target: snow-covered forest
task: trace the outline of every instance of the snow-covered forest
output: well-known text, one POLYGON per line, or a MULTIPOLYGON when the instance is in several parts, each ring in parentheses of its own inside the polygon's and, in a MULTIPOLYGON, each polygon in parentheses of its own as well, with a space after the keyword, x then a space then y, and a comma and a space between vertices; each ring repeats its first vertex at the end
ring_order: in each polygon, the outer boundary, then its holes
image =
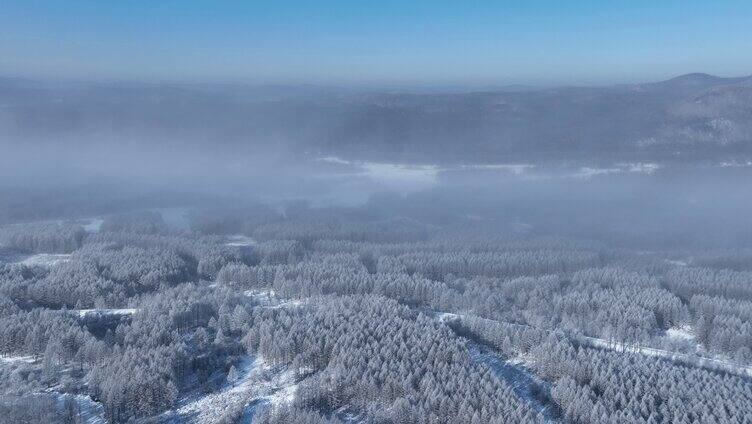
POLYGON ((752 1, 389 1, 0 0, 0 424, 752 424, 752 1))
POLYGON ((650 246, 615 240, 612 228, 580 237, 549 231, 542 222, 525 223, 464 213, 479 206, 464 199, 460 206, 437 211, 423 196, 375 196, 363 206, 311 207, 300 201, 273 207, 258 202, 231 209, 212 207, 185 209, 186 229, 170 225, 158 211, 132 212, 85 218, 0 226, 0 412, 0 422, 120 423, 124 422, 297 423, 752 423, 752 255, 744 247, 706 242, 677 243, 657 235, 650 246))

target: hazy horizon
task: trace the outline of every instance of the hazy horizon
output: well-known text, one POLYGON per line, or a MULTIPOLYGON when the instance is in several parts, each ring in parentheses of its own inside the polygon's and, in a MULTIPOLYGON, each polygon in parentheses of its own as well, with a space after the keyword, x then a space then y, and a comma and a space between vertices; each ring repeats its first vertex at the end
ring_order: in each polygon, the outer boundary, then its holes
POLYGON ((752 77, 752 67, 748 73, 724 74, 716 74, 699 70, 690 69, 684 72, 666 74, 650 79, 622 79, 611 81, 573 83, 559 82, 540 82, 517 80, 510 80, 506 82, 470 83, 455 82, 433 83, 429 82, 421 83, 405 81, 391 81, 350 83, 346 82, 339 84, 333 81, 329 83, 310 81, 255 81, 248 79, 172 79, 168 77, 160 79, 106 77, 87 78, 64 76, 41 76, 30 74, 0 74, 0 80, 45 84, 117 86, 141 85, 146 86, 201 86, 216 87, 231 86, 254 88, 289 88, 298 89, 311 88, 329 90, 349 90, 357 92, 373 92, 431 94, 449 94, 465 92, 488 92, 514 90, 534 90, 564 88, 601 88, 660 83, 683 77, 702 76, 723 79, 739 79, 752 77))

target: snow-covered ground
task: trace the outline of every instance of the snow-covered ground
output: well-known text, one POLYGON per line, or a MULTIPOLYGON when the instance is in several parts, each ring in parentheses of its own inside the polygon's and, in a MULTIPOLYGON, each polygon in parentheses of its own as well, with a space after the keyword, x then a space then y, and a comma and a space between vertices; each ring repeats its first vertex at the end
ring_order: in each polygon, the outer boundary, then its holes
POLYGON ((245 296, 252 298, 262 306, 273 306, 277 305, 282 302, 277 298, 274 290, 248 290, 244 292, 245 296))
POLYGON ((20 264, 30 267, 34 266, 51 267, 70 260, 70 254, 51 254, 47 253, 33 254, 31 255, 12 252, 4 254, 0 251, 0 264, 20 264))
POLYGON ((360 411, 353 410, 351 406, 347 405, 340 408, 334 411, 332 415, 341 421, 351 424, 357 424, 368 423, 367 417, 364 412, 360 411))
POLYGON ((235 247, 246 247, 254 245, 258 243, 252 238, 241 234, 236 234, 238 235, 233 235, 228 237, 225 245, 235 247))
POLYGON ((752 377, 752 366, 741 365, 731 361, 723 359, 671 351, 631 344, 628 344, 589 337, 580 337, 579 340, 590 346, 622 352, 627 352, 665 359, 687 365, 710 370, 727 372, 747 377, 752 377))
POLYGON ((88 395, 82 395, 60 394, 58 397, 58 404, 60 408, 64 408, 66 399, 70 399, 74 401, 80 412, 81 423, 86 424, 106 424, 107 422, 104 417, 104 409, 102 404, 93 400, 88 395))
POLYGON ((30 364, 36 361, 33 356, 0 356, 0 363, 9 364, 22 363, 26 363, 30 364))
POLYGON ((70 260, 70 254, 54 254, 42 253, 28 256, 17 262, 18 263, 28 266, 34 266, 51 267, 56 265, 62 263, 66 262, 70 260))
POLYGON ((514 175, 521 175, 534 169, 536 165, 528 164, 478 164, 474 165, 464 165, 460 167, 461 170, 476 171, 490 170, 493 171, 501 171, 513 174, 514 175))
POLYGON ((206 423, 217 421, 226 411, 244 404, 249 401, 252 396, 252 377, 261 366, 261 361, 248 357, 244 357, 237 366, 238 379, 234 384, 228 383, 223 388, 216 392, 204 395, 192 393, 180 400, 176 408, 164 414, 168 421, 206 423))
POLYGON ((297 299, 291 299, 293 300, 277 297, 275 290, 248 290, 243 293, 249 297, 253 298, 260 306, 271 309, 289 307, 296 307, 304 304, 303 300, 297 299))
POLYGON ((685 261, 679 260, 674 260, 666 259, 666 262, 673 265, 683 267, 685 267, 689 264, 685 261))
MULTIPOLYGON (((76 422, 84 424, 105 424, 104 413, 104 407, 99 403, 94 401, 88 395, 80 394, 75 395, 59 393, 57 387, 51 387, 41 391, 35 391, 27 394, 42 394, 48 396, 56 397, 60 410, 64 412, 65 403, 66 399, 73 400, 81 420, 76 422)), ((0 366, 7 367, 7 371, 32 367, 38 369, 42 366, 41 359, 37 359, 32 356, 0 356, 0 366)), ((1 416, 0 422, 5 422, 1 416)))
POLYGON ((592 177, 615 174, 645 174, 649 175, 654 173, 663 167, 662 165, 654 163, 618 163, 614 166, 609 168, 584 167, 578 168, 580 169, 571 175, 576 178, 588 179, 592 177))
MULTIPOLYGON (((577 340, 586 345, 593 347, 623 352, 632 353, 665 359, 686 365, 716 371, 721 371, 743 376, 748 377, 752 377, 752 366, 741 365, 732 361, 724 359, 672 351, 644 346, 637 344, 624 343, 615 341, 583 336, 578 336, 577 340)), ((677 329, 672 332, 675 336, 682 337, 693 337, 681 330, 677 329)))
POLYGON ((741 162, 739 161, 725 161, 727 162, 722 162, 720 163, 720 167, 752 167, 752 161, 741 162))
POLYGON ((102 217, 96 216, 94 217, 74 218, 51 219, 16 223, 6 224, 10 226, 14 226, 32 224, 62 224, 68 222, 72 222, 80 224, 86 232, 98 232, 103 221, 102 217))
POLYGON ((294 398, 297 388, 294 372, 283 367, 275 367, 268 364, 260 357, 253 358, 246 355, 237 365, 238 379, 234 382, 227 382, 220 390, 206 395, 190 394, 181 400, 176 408, 163 414, 163 421, 173 422, 213 423, 218 421, 222 416, 230 411, 239 411, 243 422, 251 422, 254 415, 263 408, 274 407, 291 402, 294 398))
POLYGON ((614 174, 620 173, 622 171, 618 168, 601 168, 585 167, 581 167, 578 171, 573 174, 574 178, 588 179, 599 176, 614 174))
POLYGON ((639 162, 637 163, 628 163, 620 164, 620 166, 626 167, 629 172, 647 174, 652 174, 664 167, 662 165, 655 163, 647 163, 639 162))
POLYGON ((523 365, 522 361, 516 360, 506 360, 500 357, 496 354, 474 342, 468 341, 468 349, 472 358, 476 361, 487 365, 494 373, 499 378, 503 380, 511 387, 515 394, 533 410, 537 413, 541 413, 547 422, 557 422, 557 415, 553 406, 541 399, 540 396, 536 396, 536 390, 544 392, 550 391, 550 384, 537 377, 523 365))
POLYGON ((695 341, 696 337, 689 326, 682 326, 680 327, 675 327, 669 328, 666 332, 666 337, 676 340, 691 341, 689 342, 695 341))
POLYGON ((127 315, 131 315, 137 312, 137 309, 79 309, 77 310, 71 310, 71 312, 77 313, 81 318, 97 316, 107 316, 120 315, 118 316, 127 315))

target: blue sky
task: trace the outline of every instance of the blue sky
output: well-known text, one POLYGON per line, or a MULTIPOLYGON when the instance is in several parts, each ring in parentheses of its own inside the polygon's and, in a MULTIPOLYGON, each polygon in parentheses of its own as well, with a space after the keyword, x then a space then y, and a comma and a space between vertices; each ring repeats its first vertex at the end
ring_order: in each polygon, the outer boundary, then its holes
POLYGON ((243 81, 259 83, 306 83, 339 85, 382 84, 467 85, 510 84, 603 84, 661 79, 689 72, 706 72, 725 76, 752 74, 752 1, 638 0, 487 1, 459 0, 350 1, 110 0, 3 0, 0 6, 0 75, 74 79, 117 79, 195 81, 243 81))

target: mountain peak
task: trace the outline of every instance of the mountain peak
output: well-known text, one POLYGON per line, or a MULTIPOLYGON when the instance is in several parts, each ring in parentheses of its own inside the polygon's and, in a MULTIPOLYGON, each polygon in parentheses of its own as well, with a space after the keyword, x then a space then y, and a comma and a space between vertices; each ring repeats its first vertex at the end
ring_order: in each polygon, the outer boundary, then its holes
POLYGON ((705 73, 690 73, 681 75, 671 79, 665 82, 691 85, 708 83, 717 82, 725 79, 723 78, 705 73))
POLYGON ((696 87, 711 86, 727 84, 738 84, 750 80, 751 76, 726 78, 704 73, 690 73, 688 74, 681 75, 659 83, 657 84, 680 87, 696 87))

